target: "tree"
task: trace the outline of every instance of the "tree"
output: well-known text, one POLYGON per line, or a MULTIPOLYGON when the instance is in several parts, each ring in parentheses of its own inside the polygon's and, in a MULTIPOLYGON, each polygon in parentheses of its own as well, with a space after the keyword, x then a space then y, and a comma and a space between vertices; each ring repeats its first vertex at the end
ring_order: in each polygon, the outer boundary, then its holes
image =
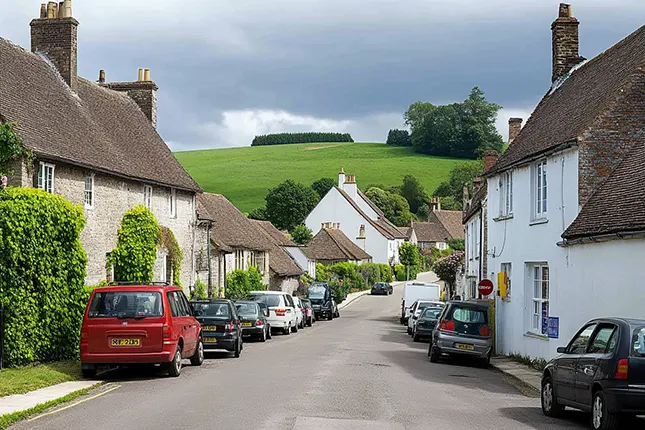
POLYGON ((260 207, 253 210, 248 214, 248 218, 262 221, 267 220, 267 216, 265 207, 260 207))
POLYGON ((336 185, 336 181, 333 178, 323 177, 314 182, 310 187, 317 193, 321 199, 326 195, 328 191, 336 185))
POLYGON ((472 194, 472 182, 474 178, 478 177, 483 173, 484 165, 482 160, 476 160, 478 161, 463 162, 454 166, 450 172, 448 181, 442 182, 433 194, 438 197, 443 197, 441 201, 442 208, 450 210, 445 204, 451 202, 444 198, 446 197, 452 198, 457 210, 461 210, 463 205, 463 188, 465 184, 469 190, 469 194, 472 194))
POLYGON ((313 237, 312 231, 303 224, 300 224, 293 229, 290 233, 292 240, 299 245, 307 245, 313 237))
POLYGON ((412 146, 411 136, 407 130, 391 129, 388 134, 386 144, 394 146, 412 146))
POLYGON ((419 251, 418 247, 414 244, 410 242, 405 242, 399 246, 399 259, 401 263, 405 266, 408 272, 412 271, 416 274, 416 269, 419 265, 419 251))
POLYGON ((424 205, 428 198, 423 186, 417 178, 411 175, 406 175, 403 180, 403 183, 400 194, 406 199, 409 204, 411 213, 412 212, 416 214, 420 206, 424 205))
POLYGON ((366 192, 366 196, 384 213, 385 217, 398 226, 407 226, 412 218, 412 216, 408 202, 400 195, 391 193, 382 189, 372 187, 366 192))
POLYGON ((262 276, 259 271, 255 266, 251 266, 248 270, 249 285, 250 291, 254 291, 265 290, 266 288, 265 284, 264 284, 262 276))
POLYGON ((433 266, 433 272, 442 280, 447 284, 450 298, 454 295, 454 288, 458 271, 460 270, 463 265, 464 259, 464 252, 459 252, 457 253, 451 254, 436 261, 433 266))
MULTIPOLYGON (((430 210, 427 204, 423 204, 425 205, 420 206, 416 214, 419 220, 423 221, 427 221, 429 217, 430 210)), ((443 206, 443 200, 442 202, 442 208, 443 206)))
POLYGON ((233 270, 232 272, 226 275, 226 288, 225 295, 227 299, 234 300, 243 300, 247 298, 250 291, 254 291, 251 288, 251 284, 248 272, 243 270, 233 270))
POLYGON ((448 247, 453 250, 456 251, 465 251, 465 240, 460 238, 456 238, 448 241, 448 247))
POLYGON ((273 223, 278 229, 290 231, 303 222, 306 217, 316 205, 319 200, 319 196, 312 188, 296 182, 292 180, 287 180, 276 187, 270 190, 265 198, 267 219, 273 223))

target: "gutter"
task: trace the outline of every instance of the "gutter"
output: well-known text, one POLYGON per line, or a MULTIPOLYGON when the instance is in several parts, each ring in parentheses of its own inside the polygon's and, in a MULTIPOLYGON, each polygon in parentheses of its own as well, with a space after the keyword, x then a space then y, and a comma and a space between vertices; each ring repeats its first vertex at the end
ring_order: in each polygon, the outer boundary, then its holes
POLYGON ((505 167, 498 170, 494 170, 491 172, 484 172, 483 177, 487 179, 493 176, 501 173, 507 170, 521 166, 565 150, 579 146, 577 138, 572 140, 567 141, 553 148, 528 157, 526 157, 505 167))
POLYGON ((623 232, 595 235, 572 239, 564 239, 556 243, 557 246, 562 247, 567 247, 581 244, 596 243, 609 242, 607 241, 619 240, 640 239, 645 238, 645 230, 638 230, 640 231, 628 232, 623 232))

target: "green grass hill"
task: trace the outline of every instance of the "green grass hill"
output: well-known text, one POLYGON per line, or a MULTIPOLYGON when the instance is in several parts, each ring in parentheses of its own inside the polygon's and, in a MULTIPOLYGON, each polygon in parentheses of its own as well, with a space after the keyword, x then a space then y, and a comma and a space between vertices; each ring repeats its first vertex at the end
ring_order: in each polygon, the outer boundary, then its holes
POLYGON ((372 184, 399 185, 406 174, 414 175, 420 180, 430 195, 442 181, 448 179, 450 169, 457 163, 464 160, 428 156, 415 153, 410 147, 390 147, 380 143, 315 143, 311 144, 298 144, 232 148, 178 152, 174 154, 205 191, 224 195, 244 213, 264 205, 264 198, 268 190, 289 178, 307 185, 322 177, 336 178, 342 166, 346 173, 355 174, 360 189, 372 184))

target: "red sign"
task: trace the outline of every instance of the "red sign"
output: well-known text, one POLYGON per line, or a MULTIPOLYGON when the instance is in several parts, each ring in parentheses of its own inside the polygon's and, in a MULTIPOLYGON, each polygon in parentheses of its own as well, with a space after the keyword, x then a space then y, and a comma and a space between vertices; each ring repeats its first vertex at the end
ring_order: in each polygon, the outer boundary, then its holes
POLYGON ((478 286, 478 290, 479 292, 482 296, 486 296, 490 295, 493 291, 494 287, 492 281, 488 279, 484 279, 479 282, 478 286))

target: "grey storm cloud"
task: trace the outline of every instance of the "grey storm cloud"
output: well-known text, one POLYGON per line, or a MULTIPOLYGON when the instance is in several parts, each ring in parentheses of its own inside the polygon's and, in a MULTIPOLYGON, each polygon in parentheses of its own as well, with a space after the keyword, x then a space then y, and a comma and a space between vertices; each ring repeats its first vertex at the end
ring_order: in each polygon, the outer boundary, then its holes
MULTIPOLYGON (((456 0, 449 2, 434 0, 364 0, 257 0, 113 1, 74 0, 74 15, 79 21, 79 74, 96 80, 99 69, 106 69, 108 80, 135 80, 138 67, 149 67, 159 87, 159 131, 173 149, 185 149, 247 145, 255 133, 317 129, 350 131, 356 140, 383 141, 389 128, 402 127, 402 114, 409 104, 419 99, 444 104, 464 99, 475 84, 484 90, 488 98, 504 107, 497 125, 505 135, 505 120, 513 115, 527 116, 550 84, 551 48, 550 25, 557 13, 558 1, 456 0)), ((638 0, 611 1, 583 0, 573 3, 574 14, 580 21, 581 55, 593 57, 642 25, 645 3, 638 0)), ((29 21, 38 14, 40 1, 1 2, 0 36, 29 48, 29 21)))

